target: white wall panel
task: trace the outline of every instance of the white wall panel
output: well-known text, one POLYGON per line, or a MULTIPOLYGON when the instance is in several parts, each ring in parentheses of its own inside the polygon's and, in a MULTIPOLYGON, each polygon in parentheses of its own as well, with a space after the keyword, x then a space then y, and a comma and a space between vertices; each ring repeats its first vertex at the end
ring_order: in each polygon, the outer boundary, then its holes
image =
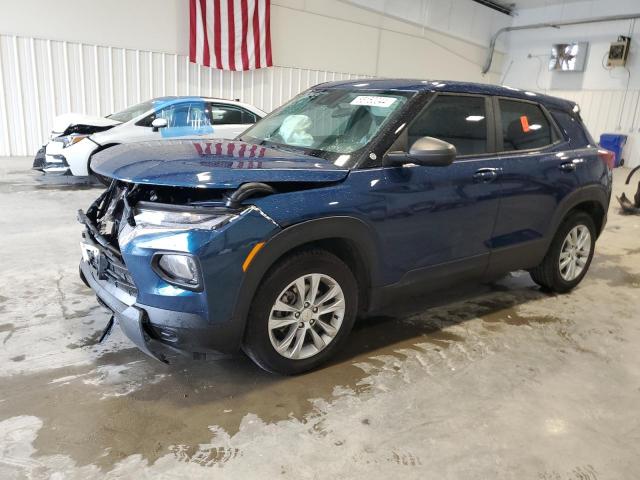
POLYGON ((315 84, 326 81, 370 77, 354 74, 277 66, 272 68, 246 72, 224 72, 191 64, 186 56, 159 52, 145 51, 11 35, 0 35, 0 156, 34 154, 48 137, 55 115, 72 112, 103 116, 144 100, 165 95, 202 95, 236 99, 253 104, 266 111, 274 109, 301 91, 315 84))
POLYGON ((580 106, 583 119, 593 137, 598 140, 602 133, 624 134, 628 136, 627 144, 624 153, 626 165, 631 167, 640 165, 640 90, 630 90, 626 93, 619 90, 584 90, 566 91, 550 90, 545 93, 577 102, 580 106))

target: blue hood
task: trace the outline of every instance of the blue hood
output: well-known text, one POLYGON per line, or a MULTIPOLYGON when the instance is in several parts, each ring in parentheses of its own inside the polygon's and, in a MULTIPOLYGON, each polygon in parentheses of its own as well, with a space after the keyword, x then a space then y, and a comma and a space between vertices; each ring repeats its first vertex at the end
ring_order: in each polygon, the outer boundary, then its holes
POLYGON ((292 153, 237 141, 213 140, 162 140, 118 145, 106 149, 94 155, 91 162, 91 170, 101 175, 127 182, 182 187, 221 188, 235 188, 247 182, 333 182, 342 180, 348 173, 348 169, 341 169, 326 160, 298 153, 292 153))

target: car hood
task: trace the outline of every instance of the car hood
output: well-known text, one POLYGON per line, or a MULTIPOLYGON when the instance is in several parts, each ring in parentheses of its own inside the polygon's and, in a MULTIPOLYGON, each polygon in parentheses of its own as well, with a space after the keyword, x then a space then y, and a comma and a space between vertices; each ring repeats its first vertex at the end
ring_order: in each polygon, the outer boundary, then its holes
POLYGON ((75 113, 69 113, 67 114, 60 115, 54 118, 53 123, 52 134, 56 134, 59 135, 65 132, 70 126, 79 126, 90 127, 86 130, 91 130, 91 127, 97 127, 96 131, 102 130, 106 127, 111 127, 120 124, 121 122, 113 120, 103 117, 91 116, 75 113))
POLYGON ((212 188, 236 188, 245 182, 336 182, 346 177, 348 170, 339 168, 328 161, 311 156, 235 141, 210 141, 199 139, 183 139, 179 140, 162 140, 119 145, 103 150, 92 157, 91 169, 98 174, 111 178, 134 183, 183 187, 212 188))

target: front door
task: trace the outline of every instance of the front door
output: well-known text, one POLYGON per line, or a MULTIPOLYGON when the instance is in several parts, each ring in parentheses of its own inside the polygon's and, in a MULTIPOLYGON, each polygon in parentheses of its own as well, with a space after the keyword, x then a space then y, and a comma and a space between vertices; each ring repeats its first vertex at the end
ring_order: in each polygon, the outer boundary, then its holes
MULTIPOLYGON (((431 136, 451 143, 457 148, 457 158, 451 165, 444 167, 430 167, 410 165, 384 168, 384 184, 375 189, 384 195, 387 208, 386 217, 380 228, 387 257, 384 262, 395 271, 396 281, 409 282, 424 280, 437 282, 446 278, 482 276, 488 264, 491 240, 500 200, 500 160, 495 157, 491 99, 483 96, 469 95, 438 94, 430 99, 424 109, 405 129, 406 149, 422 136, 431 136)), ((398 151, 397 143, 391 148, 398 151)))

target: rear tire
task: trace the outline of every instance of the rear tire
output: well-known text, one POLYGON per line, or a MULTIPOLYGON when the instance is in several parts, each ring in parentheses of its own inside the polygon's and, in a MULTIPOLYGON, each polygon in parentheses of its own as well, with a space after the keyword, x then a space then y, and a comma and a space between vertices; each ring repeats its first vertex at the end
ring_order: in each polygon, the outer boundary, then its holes
POLYGON ((358 305, 358 289, 355 277, 347 265, 334 255, 322 250, 308 250, 288 256, 274 266, 262 281, 250 308, 243 345, 243 350, 257 365, 269 372, 290 375, 298 374, 312 369, 327 361, 343 344, 355 321, 358 305))
POLYGON ((592 217, 586 213, 578 211, 569 215, 562 223, 558 229, 549 249, 545 257, 540 265, 529 271, 531 277, 535 283, 553 292, 562 293, 570 291, 582 281, 590 266, 594 254, 596 234, 596 228, 592 217))

